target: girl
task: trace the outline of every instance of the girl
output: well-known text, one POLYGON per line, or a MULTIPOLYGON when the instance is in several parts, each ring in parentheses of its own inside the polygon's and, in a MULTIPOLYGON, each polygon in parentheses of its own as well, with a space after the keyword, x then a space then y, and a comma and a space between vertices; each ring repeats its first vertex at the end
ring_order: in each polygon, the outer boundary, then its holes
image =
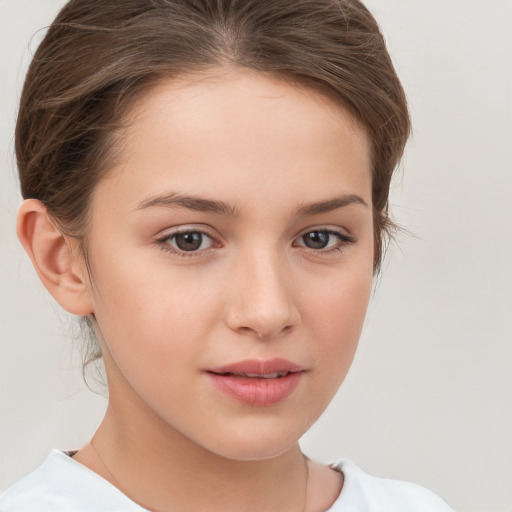
POLYGON ((88 358, 104 357, 110 401, 104 419, 90 442, 76 452, 52 452, 43 465, 0 497, 1 511, 280 511, 451 510, 436 494, 413 484, 371 477, 346 459, 327 467, 305 458, 297 442, 321 414, 344 379, 354 355, 385 236, 392 227, 386 208, 391 176, 401 156, 410 130, 406 101, 375 20, 359 1, 147 0, 106 1, 71 0, 58 15, 34 57, 25 82, 16 131, 16 152, 24 201, 19 211, 18 235, 44 285, 64 309, 85 319, 98 338, 88 358))

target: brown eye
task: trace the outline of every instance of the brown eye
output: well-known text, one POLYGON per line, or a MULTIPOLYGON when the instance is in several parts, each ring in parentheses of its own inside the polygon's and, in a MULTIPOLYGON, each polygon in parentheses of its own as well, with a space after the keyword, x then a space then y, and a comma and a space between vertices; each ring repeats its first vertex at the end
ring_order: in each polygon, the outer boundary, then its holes
POLYGON ((200 249, 210 248, 212 241, 210 237, 204 233, 197 231, 188 231, 171 235, 168 239, 168 243, 181 251, 190 252, 197 251, 200 249))

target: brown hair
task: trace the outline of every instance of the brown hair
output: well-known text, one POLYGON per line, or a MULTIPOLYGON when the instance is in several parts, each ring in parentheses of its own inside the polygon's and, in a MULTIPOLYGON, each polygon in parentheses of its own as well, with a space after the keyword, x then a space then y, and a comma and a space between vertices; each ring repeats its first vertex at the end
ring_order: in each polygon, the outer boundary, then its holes
POLYGON ((366 130, 372 143, 372 196, 374 216, 375 272, 380 266, 384 236, 392 226, 387 209, 390 180, 400 158, 410 131, 410 123, 405 95, 375 19, 359 0, 122 0, 70 0, 59 13, 36 52, 27 75, 21 99, 15 139, 16 152, 23 197, 40 199, 68 236, 77 238, 86 252, 85 238, 91 193, 114 157, 115 134, 129 105, 158 80, 227 64, 270 74, 323 91, 347 107, 366 130))

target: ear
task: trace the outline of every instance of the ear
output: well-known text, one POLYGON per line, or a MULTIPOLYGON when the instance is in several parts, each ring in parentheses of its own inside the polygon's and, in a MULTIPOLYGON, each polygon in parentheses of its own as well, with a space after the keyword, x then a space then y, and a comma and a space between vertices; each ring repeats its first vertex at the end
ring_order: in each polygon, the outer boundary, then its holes
POLYGON ((29 199, 23 202, 18 212, 17 232, 18 238, 31 259, 37 273, 46 288, 63 308, 74 315, 85 316, 93 312, 88 276, 83 263, 76 252, 71 250, 71 242, 59 229, 48 213, 46 208, 39 200, 29 199))

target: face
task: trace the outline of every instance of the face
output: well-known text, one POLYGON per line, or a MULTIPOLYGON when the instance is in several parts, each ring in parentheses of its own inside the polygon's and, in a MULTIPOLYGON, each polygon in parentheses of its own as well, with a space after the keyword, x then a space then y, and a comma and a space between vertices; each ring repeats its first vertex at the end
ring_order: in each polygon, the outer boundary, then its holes
POLYGON ((120 415, 125 411, 142 423, 146 420, 202 449, 237 460, 261 459, 276 456, 292 447, 324 410, 346 375, 355 352, 371 288, 373 265, 373 236, 369 144, 365 133, 347 112, 318 93, 250 72, 217 70, 196 79, 163 82, 149 92, 130 113, 120 162, 98 185, 93 198, 88 253, 92 272, 90 294, 93 312, 100 331, 110 387, 110 400, 120 415))

